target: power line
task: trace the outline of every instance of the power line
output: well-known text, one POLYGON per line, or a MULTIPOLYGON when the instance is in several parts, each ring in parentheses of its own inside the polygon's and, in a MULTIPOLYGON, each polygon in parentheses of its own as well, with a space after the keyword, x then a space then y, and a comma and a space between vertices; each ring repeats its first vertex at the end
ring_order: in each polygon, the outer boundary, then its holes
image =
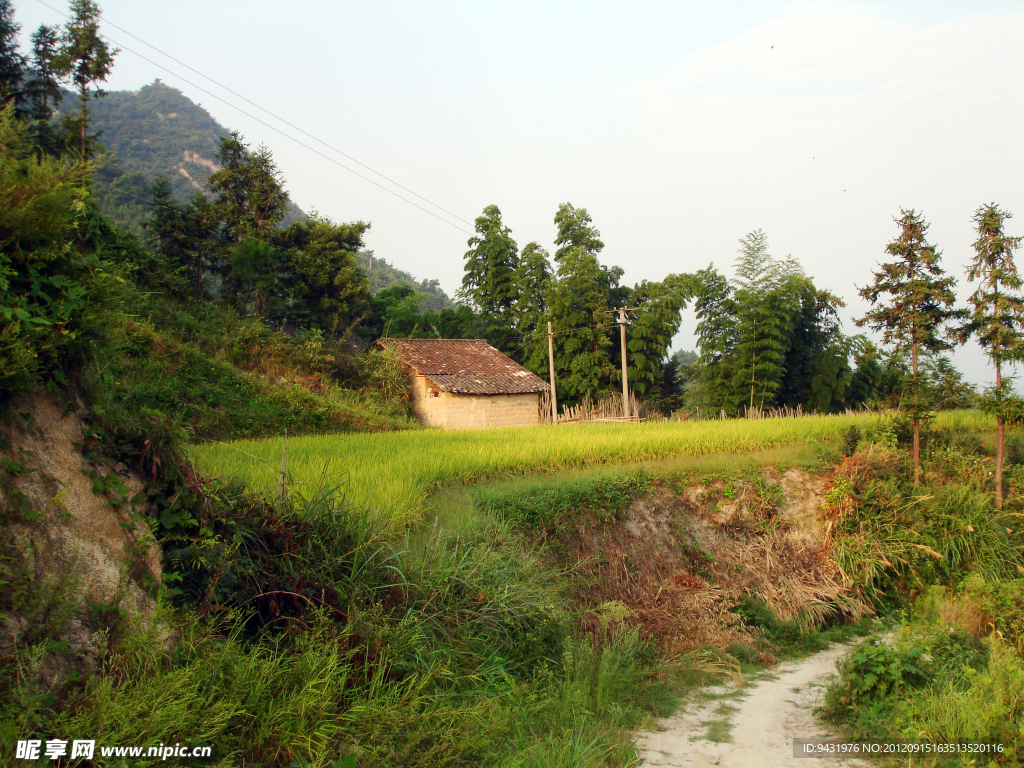
POLYGON ((433 206, 463 223, 473 226, 473 223, 444 208, 355 158, 340 150, 251 100, 231 89, 200 71, 160 49, 107 19, 101 16, 106 24, 117 29, 135 39, 164 56, 194 72, 219 87, 303 134, 317 142, 386 180, 392 184, 433 206))
MULTIPOLYGON (((345 165, 276 127, 194 83, 160 64, 133 50, 106 35, 99 36, 162 70, 257 122, 287 138, 332 163, 441 221, 462 232, 471 235, 475 234, 412 201, 374 180, 345 165)), ((66 14, 54 8, 41 0, 36 1, 69 19, 66 14)), ((428 201, 429 205, 434 205, 441 210, 446 210, 428 201)), ((376 174, 386 178, 382 174, 376 174)), ((460 221, 466 221, 458 217, 460 221)))

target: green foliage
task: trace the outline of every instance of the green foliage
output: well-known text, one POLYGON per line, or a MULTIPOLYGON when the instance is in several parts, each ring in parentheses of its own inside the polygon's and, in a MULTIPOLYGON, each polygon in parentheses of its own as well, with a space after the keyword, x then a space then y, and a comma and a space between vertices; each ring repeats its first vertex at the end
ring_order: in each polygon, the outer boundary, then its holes
POLYGON ((417 281, 407 272, 398 269, 390 264, 384 259, 375 257, 372 251, 362 250, 357 253, 357 264, 368 277, 370 294, 374 295, 386 289, 399 285, 406 285, 421 295, 420 308, 422 312, 439 312, 452 307, 452 302, 440 287, 437 279, 417 281))
POLYGON ((537 529, 545 532, 563 525, 572 525, 575 518, 584 515, 604 521, 613 520, 634 499, 650 488, 653 478, 641 471, 617 477, 563 482, 554 486, 546 485, 536 488, 519 486, 506 490, 486 490, 475 493, 474 502, 477 508, 519 528, 537 529))
MULTIPOLYGON (((886 250, 896 261, 881 265, 872 284, 860 290, 860 294, 875 307, 857 322, 882 333, 885 344, 895 343, 899 349, 911 349, 913 365, 910 388, 911 394, 919 394, 918 361, 920 352, 939 352, 952 346, 943 336, 943 326, 962 316, 963 312, 953 309, 955 278, 944 276, 939 264, 940 253, 925 240, 928 226, 921 215, 913 210, 901 210, 902 216, 896 220, 901 229, 900 235, 886 246, 886 250)), ((911 396, 906 405, 916 417, 927 408, 921 397, 911 396)))
POLYGON ((782 405, 826 413, 835 412, 864 400, 853 400, 872 385, 865 371, 851 392, 855 377, 848 360, 856 345, 840 333, 837 309, 844 303, 832 294, 817 289, 792 258, 780 260, 769 255, 766 235, 758 229, 742 239, 734 286, 712 266, 693 275, 688 293, 694 295, 700 360, 690 369, 686 400, 693 406, 734 415, 753 408, 762 409, 782 405))
POLYGON ((100 7, 92 0, 71 0, 69 20, 62 32, 58 49, 52 63, 54 70, 71 85, 78 90, 79 112, 76 116, 65 115, 65 125, 69 139, 74 138, 79 158, 85 160, 92 156, 95 138, 88 135, 89 121, 88 101, 103 95, 97 85, 107 79, 112 69, 114 58, 119 51, 110 47, 99 31, 100 7))
POLYGON ((362 246, 362 238, 369 226, 362 222, 336 224, 329 219, 313 213, 306 221, 294 223, 280 234, 278 239, 288 250, 285 265, 277 279, 283 283, 286 299, 278 314, 285 324, 298 327, 314 327, 332 335, 353 327, 366 312, 370 300, 367 277, 357 264, 356 254, 362 246))
POLYGON ((889 641, 859 645, 840 662, 840 679, 827 691, 824 713, 843 727, 849 737, 882 740, 896 739, 936 744, 968 743, 1000 745, 1000 751, 991 753, 992 765, 1017 764, 1023 739, 1019 727, 1024 697, 1024 667, 1018 650, 979 618, 993 606, 993 595, 1019 592, 1019 581, 1001 584, 974 577, 958 592, 934 587, 918 601, 913 612, 889 641))
POLYGON ((468 300, 480 312, 497 320, 495 335, 509 335, 512 327, 511 314, 519 293, 515 278, 519 263, 518 248, 508 227, 503 224, 498 206, 490 205, 485 208, 482 215, 476 219, 475 228, 476 234, 468 242, 470 249, 464 256, 466 264, 460 296, 468 300))
POLYGON ((142 317, 111 328, 113 348, 85 371, 83 381, 94 403, 107 412, 123 414, 121 421, 134 411, 160 412, 183 427, 195 439, 227 439, 235 437, 290 433, 388 429, 410 427, 403 391, 378 389, 382 383, 372 376, 358 374, 315 334, 293 339, 252 320, 242 320, 235 313, 204 304, 171 307, 136 296, 135 305, 142 317), (342 376, 348 381, 345 389, 338 382, 342 376))
POLYGON ((105 314, 113 310, 117 283, 92 236, 95 213, 82 187, 87 168, 43 157, 39 162, 28 158, 23 127, 14 121, 11 106, 0 112, 0 396, 51 381, 65 383, 102 332, 105 314))

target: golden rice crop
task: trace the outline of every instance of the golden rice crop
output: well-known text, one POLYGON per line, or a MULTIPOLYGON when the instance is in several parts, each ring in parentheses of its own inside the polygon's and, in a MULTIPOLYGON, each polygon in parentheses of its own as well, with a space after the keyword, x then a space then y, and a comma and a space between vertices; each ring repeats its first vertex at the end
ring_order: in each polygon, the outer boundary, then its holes
MULTIPOLYGON (((352 502, 367 506, 387 518, 395 528, 415 522, 427 495, 443 486, 497 475, 545 472, 616 462, 642 461, 675 455, 704 455, 721 452, 746 452, 790 443, 836 437, 853 425, 865 429, 876 417, 869 414, 773 419, 687 422, 597 423, 463 431, 420 430, 384 433, 353 433, 288 438, 288 487, 318 486, 324 478, 343 487, 352 502)), ((278 487, 280 466, 285 447, 283 438, 199 444, 190 450, 202 473, 221 478, 240 477, 254 489, 272 492, 278 487)))

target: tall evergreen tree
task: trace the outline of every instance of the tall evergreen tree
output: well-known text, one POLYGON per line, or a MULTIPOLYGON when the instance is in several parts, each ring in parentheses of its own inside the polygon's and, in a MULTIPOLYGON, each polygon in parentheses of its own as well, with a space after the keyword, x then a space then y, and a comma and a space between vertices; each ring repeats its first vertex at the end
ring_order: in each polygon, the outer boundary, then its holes
POLYGON ((187 259, 186 265, 194 290, 194 294, 197 299, 202 298, 204 291, 204 280, 208 271, 220 268, 220 264, 227 246, 222 234, 223 226, 218 207, 204 194, 197 191, 190 198, 182 211, 183 233, 183 244, 181 256, 187 259))
POLYGON ((912 209, 901 209, 901 217, 895 220, 900 228, 900 235, 886 246, 886 252, 896 260, 881 265, 872 284, 858 291, 874 308, 856 322, 882 333, 885 344, 894 343, 911 351, 911 380, 909 408, 913 426, 913 449, 916 483, 921 474, 920 440, 920 421, 929 408, 919 373, 921 352, 937 352, 953 347, 943 336, 944 326, 962 316, 962 312, 954 309, 955 296, 953 290, 956 280, 952 277, 947 277, 939 265, 940 253, 926 239, 928 225, 922 216, 912 209))
POLYGON ((289 198, 283 187, 283 177, 268 147, 261 144, 250 157, 247 166, 247 181, 248 185, 247 214, 254 235, 267 240, 276 232, 288 209, 289 198))
POLYGON ((512 311, 518 299, 518 288, 516 280, 516 271, 519 265, 518 247, 511 235, 511 230, 503 224, 499 207, 490 204, 475 221, 476 234, 467 242, 471 249, 465 253, 465 271, 460 296, 469 300, 477 311, 491 319, 494 335, 511 336, 513 322, 512 311))
POLYGON ((13 3, 9 0, 0 0, 0 108, 10 103, 15 105, 16 115, 20 116, 25 101, 23 89, 27 63, 25 56, 20 51, 17 37, 22 26, 15 21, 13 3))
POLYGON ((261 145, 255 153, 251 153, 240 132, 235 131, 220 139, 218 159, 220 167, 209 176, 207 186, 216 196, 215 202, 225 224, 226 234, 230 240, 238 242, 247 237, 265 240, 271 240, 287 210, 288 196, 284 190, 281 175, 269 149, 261 145))
POLYGON ((531 242, 523 248, 515 275, 518 297, 514 310, 515 335, 523 337, 522 348, 516 356, 524 366, 539 375, 547 373, 548 365, 546 324, 549 316, 549 304, 553 278, 547 252, 537 242, 531 242))
POLYGON ((1006 220, 1012 216, 992 203, 979 208, 974 216, 978 237, 974 244, 975 257, 969 268, 968 279, 980 283, 969 299, 972 308, 969 319, 959 333, 961 341, 973 335, 986 351, 995 368, 995 386, 985 393, 984 406, 995 415, 997 426, 997 440, 995 490, 995 509, 1003 508, 1003 476, 1005 425, 1007 418, 1020 409, 1020 402, 1013 394, 1012 379, 1003 375, 1004 366, 1024 361, 1024 299, 1021 295, 1022 281, 1013 259, 1013 251, 1020 247, 1023 238, 1007 235, 1004 230, 1006 220))
POLYGON ((154 181, 149 190, 149 214, 144 226, 151 239, 151 244, 157 254, 176 264, 179 260, 178 251, 182 246, 184 223, 181 207, 174 198, 170 182, 165 176, 160 175, 154 181))
POLYGON ((32 56, 31 67, 25 87, 26 95, 30 105, 29 112, 30 124, 27 132, 36 148, 37 156, 47 155, 56 156, 61 154, 65 143, 64 138, 53 121, 53 116, 62 99, 62 92, 59 81, 59 74, 55 67, 58 54, 59 37, 57 27, 42 25, 32 35, 32 56))
POLYGON ((93 0, 71 0, 71 18, 64 29, 59 50, 54 62, 54 68, 59 72, 79 91, 79 117, 70 120, 69 126, 73 127, 78 137, 79 156, 86 160, 91 154, 91 142, 88 133, 89 114, 88 103, 91 99, 101 97, 104 93, 97 85, 106 81, 112 69, 114 58, 119 51, 109 47, 99 32, 100 8, 93 0))

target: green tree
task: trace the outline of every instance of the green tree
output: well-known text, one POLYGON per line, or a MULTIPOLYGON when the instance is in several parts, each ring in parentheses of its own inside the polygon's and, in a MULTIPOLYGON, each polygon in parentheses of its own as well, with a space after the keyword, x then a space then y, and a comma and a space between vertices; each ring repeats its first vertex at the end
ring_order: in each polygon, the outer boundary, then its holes
POLYGON ((846 394, 846 402, 853 407, 872 403, 879 397, 883 372, 881 350, 864 335, 857 335, 849 338, 849 344, 854 366, 846 394))
POLYGON ((81 234, 90 214, 90 203, 83 184, 89 168, 79 163, 67 163, 50 158, 32 159, 23 124, 15 120, 13 106, 0 109, 0 399, 49 380, 64 383, 66 372, 81 364, 109 309, 103 303, 114 281, 81 234))
POLYGON ((215 203, 224 222, 228 238, 237 242, 247 235, 249 227, 248 216, 249 183, 248 170, 250 153, 239 131, 232 131, 229 135, 221 138, 219 142, 217 159, 220 167, 208 177, 207 187, 215 196, 215 203))
POLYGON ((54 60, 54 67, 79 93, 79 116, 70 120, 69 127, 73 127, 79 138, 79 156, 84 160, 90 156, 92 143, 87 135, 89 120, 88 101, 104 94, 97 84, 105 82, 112 69, 114 58, 119 51, 110 48, 99 33, 100 7, 92 0, 71 0, 70 10, 71 17, 62 34, 60 47, 54 60))
POLYGON ((262 143, 248 159, 246 170, 248 190, 246 204, 247 221, 254 235, 268 240, 277 229, 287 213, 290 201, 283 187, 283 177, 273 158, 271 151, 262 143))
POLYGON ((663 369, 672 340, 678 331, 682 318, 681 313, 694 292, 694 277, 685 275, 670 275, 660 282, 644 281, 634 288, 631 304, 637 309, 632 313, 632 323, 627 329, 628 369, 629 384, 631 388, 648 399, 662 401, 670 394, 665 388, 663 369))
POLYGON ((60 156, 67 141, 52 119, 53 114, 62 101, 62 92, 55 64, 58 54, 59 36, 57 27, 42 25, 32 34, 32 66, 25 86, 26 98, 30 101, 28 134, 39 156, 43 155, 60 156))
POLYGON ((929 392, 930 400, 936 410, 951 410, 969 408, 978 396, 974 387, 963 379, 962 375, 945 355, 932 355, 924 357, 921 367, 922 377, 929 392))
POLYGON ((516 272, 519 265, 518 248, 509 228, 503 224, 499 207, 490 204, 475 221, 476 235, 469 239, 470 250, 465 253, 465 269, 460 296, 468 301, 480 314, 492 319, 489 335, 500 339, 512 336, 514 322, 513 311, 518 299, 516 272))
POLYGON ((764 408, 773 406, 782 386, 793 321, 799 307, 799 294, 809 284, 798 264, 793 259, 777 260, 768 253, 767 238, 761 230, 756 230, 740 240, 740 254, 736 262, 737 277, 734 300, 737 317, 735 357, 730 399, 726 402, 734 412, 742 406, 764 408))
POLYGON ((938 352, 953 347, 943 336, 944 327, 964 314, 953 308, 955 279, 947 277, 939 265, 940 254, 926 239, 928 225, 922 216, 912 209, 901 209, 901 217, 895 220, 900 228, 900 235, 886 246, 886 252, 896 260, 881 265, 872 284, 858 291, 874 308, 856 323, 882 333, 885 344, 895 343, 898 349, 910 348, 911 354, 911 374, 909 407, 913 428, 913 452, 916 483, 919 479, 921 471, 920 444, 920 421, 929 408, 919 373, 921 352, 938 352))
POLYGON ((694 310, 698 321, 696 331, 700 356, 691 373, 692 379, 687 391, 687 402, 693 406, 707 409, 724 410, 733 377, 734 351, 738 333, 738 322, 736 304, 732 288, 726 278, 713 267, 709 267, 694 274, 696 285, 694 310))
POLYGON ((515 335, 523 337, 522 347, 516 356, 525 367, 539 375, 546 375, 548 367, 547 340, 547 322, 549 315, 549 302, 554 278, 546 251, 537 242, 531 242, 523 248, 515 275, 518 299, 513 311, 515 335))
POLYGON ((279 250, 268 243, 247 236, 232 248, 228 258, 229 270, 227 275, 226 284, 229 302, 242 312, 250 312, 258 317, 266 316, 270 302, 277 298, 278 274, 281 258, 279 250))
POLYGON ((149 190, 149 213, 144 227, 150 238, 150 244, 157 253, 176 265, 180 260, 179 251, 182 250, 185 224, 182 208, 176 201, 169 181, 166 176, 160 175, 154 181, 149 190))
POLYGON ((607 276, 594 255, 578 245, 563 253, 558 266, 557 279, 552 288, 550 313, 555 332, 555 365, 559 399, 563 401, 577 400, 585 396, 596 397, 608 387, 614 368, 610 354, 612 317, 609 312, 607 276))
POLYGON ((18 34, 22 26, 14 19, 14 8, 11 0, 0 0, 0 107, 13 104, 17 113, 23 108, 24 100, 23 86, 26 73, 27 60, 20 51, 18 43, 18 34))
POLYGON ((289 199, 283 188, 283 180, 269 149, 262 145, 253 154, 239 132, 235 131, 220 139, 218 150, 219 169, 211 174, 207 181, 208 189, 216 195, 215 202, 225 226, 228 239, 238 242, 247 237, 269 241, 276 232, 288 209, 289 199))
POLYGON ((204 282, 207 272, 217 268, 226 248, 226 243, 221 235, 223 227, 219 209, 206 195, 197 191, 188 200, 182 211, 182 221, 183 225, 182 246, 178 253, 181 263, 186 269, 192 282, 195 298, 202 299, 204 292, 204 282))
POLYGON ((554 220, 557 230, 555 244, 559 246, 554 255, 555 264, 560 264, 564 257, 572 251, 578 249, 595 257, 603 250, 604 244, 600 239, 600 233, 592 224, 592 219, 585 208, 576 208, 569 203, 563 203, 559 207, 554 220))
POLYGON ((978 236, 974 244, 975 256, 968 270, 968 279, 980 283, 969 299, 971 307, 969 319, 959 331, 960 340, 974 336, 987 353, 995 368, 995 386, 987 392, 982 404, 997 418, 997 436, 995 505, 998 510, 1003 508, 1003 477, 1005 422, 1012 413, 1020 408, 1019 400, 1013 394, 1012 379, 1003 375, 1004 366, 1016 364, 1024 358, 1024 299, 1021 295, 1022 282, 1013 260, 1013 251, 1020 247, 1022 237, 1008 236, 1004 230, 1006 220, 1012 216, 993 203, 978 208, 974 216, 978 236))
POLYGON ((365 223, 338 224, 313 212, 307 221, 293 223, 279 235, 279 241, 287 250, 288 255, 284 278, 287 292, 287 304, 281 307, 280 319, 289 325, 300 327, 316 327, 327 333, 335 333, 350 326, 361 318, 368 308, 370 300, 368 279, 358 264, 356 255, 363 246, 363 236, 370 226, 365 223))
POLYGON ((554 333, 556 381, 559 391, 559 399, 567 402, 587 396, 598 397, 602 391, 607 390, 616 373, 612 335, 615 329, 610 312, 611 302, 622 294, 618 284, 622 269, 602 267, 597 258, 604 245, 586 210, 563 202, 554 217, 557 233, 555 243, 559 246, 554 257, 557 269, 551 293, 550 312, 554 333))

